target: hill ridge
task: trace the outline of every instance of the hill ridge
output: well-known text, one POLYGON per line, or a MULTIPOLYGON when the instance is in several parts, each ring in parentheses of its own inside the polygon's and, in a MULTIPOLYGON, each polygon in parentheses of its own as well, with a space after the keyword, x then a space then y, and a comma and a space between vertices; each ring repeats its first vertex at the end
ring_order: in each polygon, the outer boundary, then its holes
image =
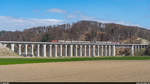
POLYGON ((83 20, 72 24, 66 24, 51 26, 47 26, 35 27, 27 29, 26 29, 23 31, 17 31, 13 32, 9 31, 4 31, 0 32, 0 40, 11 41, 37 41, 48 42, 52 40, 73 40, 94 41, 92 40, 101 41, 114 41, 121 42, 124 40, 128 40, 127 43, 140 43, 136 41, 137 38, 141 38, 146 40, 150 40, 150 30, 135 26, 126 26, 121 24, 109 23, 103 23, 95 21, 89 21, 83 20))

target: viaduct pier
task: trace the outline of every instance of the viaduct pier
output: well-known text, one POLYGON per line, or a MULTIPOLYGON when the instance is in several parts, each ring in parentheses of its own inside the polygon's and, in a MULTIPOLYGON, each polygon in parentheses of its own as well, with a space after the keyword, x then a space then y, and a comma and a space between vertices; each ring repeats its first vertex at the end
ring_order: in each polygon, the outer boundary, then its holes
POLYGON ((95 43, 81 42, 29 42, 11 41, 0 41, 0 43, 4 45, 4 46, 9 48, 14 52, 18 53, 21 57, 22 55, 24 56, 41 57, 81 57, 83 56, 88 57, 105 56, 116 56, 116 48, 127 48, 131 49, 131 56, 133 56, 135 55, 135 51, 139 51, 143 48, 149 47, 148 46, 148 44, 115 44, 95 43))

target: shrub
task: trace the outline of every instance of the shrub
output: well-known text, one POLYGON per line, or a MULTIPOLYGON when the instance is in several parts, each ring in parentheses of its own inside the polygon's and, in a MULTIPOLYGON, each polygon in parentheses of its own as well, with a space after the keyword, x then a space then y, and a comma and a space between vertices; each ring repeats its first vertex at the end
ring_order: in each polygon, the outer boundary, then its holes
POLYGON ((135 56, 144 56, 146 52, 147 49, 143 48, 139 51, 135 52, 135 56))
POLYGON ((146 55, 150 56, 150 45, 148 45, 147 49, 146 47, 145 55, 146 55))

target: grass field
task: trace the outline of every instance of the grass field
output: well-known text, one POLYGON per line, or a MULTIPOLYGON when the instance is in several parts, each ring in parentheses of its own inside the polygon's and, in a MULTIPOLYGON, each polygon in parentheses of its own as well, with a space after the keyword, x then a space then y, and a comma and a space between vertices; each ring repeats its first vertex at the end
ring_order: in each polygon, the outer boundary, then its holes
POLYGON ((150 56, 129 56, 131 57, 127 56, 129 57, 82 57, 78 58, 80 57, 76 58, 0 58, 0 65, 16 64, 20 64, 31 63, 39 63, 54 62, 61 62, 76 61, 83 61, 98 60, 150 60, 150 56))

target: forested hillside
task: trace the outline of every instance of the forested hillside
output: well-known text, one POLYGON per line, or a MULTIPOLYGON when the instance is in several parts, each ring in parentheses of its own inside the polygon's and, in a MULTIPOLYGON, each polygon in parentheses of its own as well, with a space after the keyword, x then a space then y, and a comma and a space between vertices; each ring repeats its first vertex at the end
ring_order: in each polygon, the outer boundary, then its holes
POLYGON ((38 27, 27 29, 23 31, 14 31, 16 32, 8 31, 1 31, 0 34, 0 40, 3 41, 37 41, 48 42, 52 40, 75 40, 92 41, 116 41, 121 42, 136 43, 135 39, 140 38, 148 40, 150 40, 150 30, 134 26, 126 26, 118 24, 111 23, 103 24, 99 22, 93 21, 79 21, 79 22, 72 24, 73 25, 67 24, 59 25, 42 27, 38 27))

